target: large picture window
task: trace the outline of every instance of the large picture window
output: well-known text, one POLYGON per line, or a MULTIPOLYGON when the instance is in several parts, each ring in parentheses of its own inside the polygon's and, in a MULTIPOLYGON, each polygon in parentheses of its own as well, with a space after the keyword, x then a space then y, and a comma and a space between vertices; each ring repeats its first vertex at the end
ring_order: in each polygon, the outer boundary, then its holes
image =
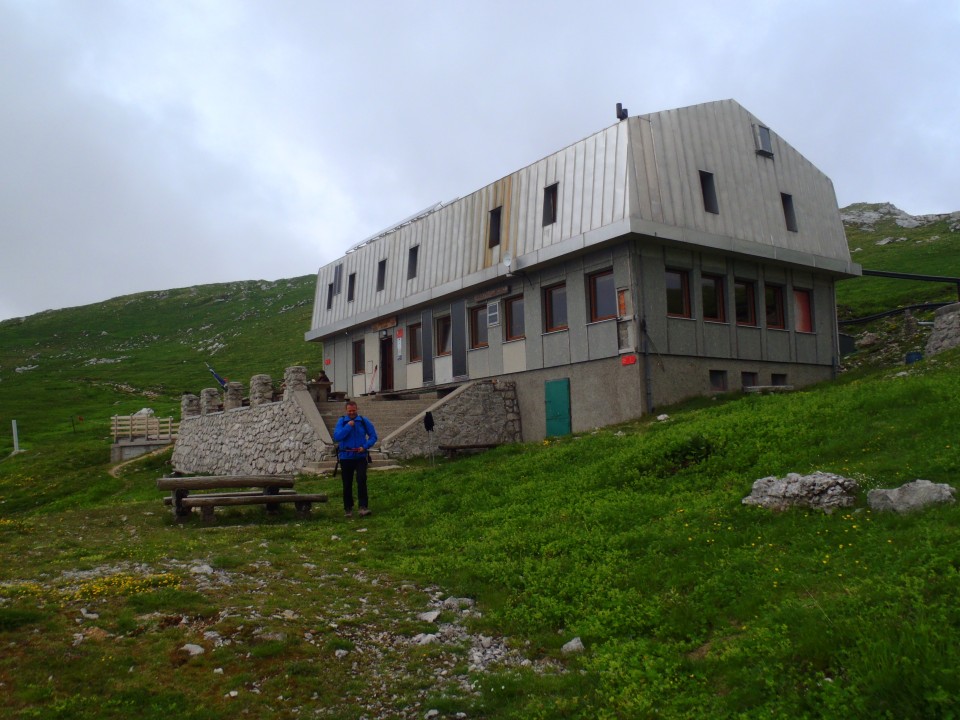
POLYGON ((567 315, 566 292, 565 283, 561 283, 544 289, 543 294, 543 299, 545 323, 545 331, 549 332, 563 330, 567 329, 567 315))
POLYGON ((689 271, 667 269, 665 275, 667 311, 668 316, 687 318, 691 317, 689 282, 689 271))
POLYGON ((617 299, 614 281, 614 275, 612 269, 589 275, 588 282, 589 288, 590 322, 596 322, 617 317, 617 299))
POLYGON ((362 340, 353 341, 352 347, 353 367, 353 374, 363 374, 365 370, 365 342, 362 340))
POLYGON ((475 349, 488 347, 488 338, 487 305, 482 305, 476 307, 470 308, 469 312, 470 334, 470 348, 475 349))
POLYGON ((720 322, 725 322, 724 293, 724 285, 722 276, 712 275, 701 275, 701 290, 702 316, 705 321, 720 322))
POLYGON ((408 338, 408 362, 418 362, 422 361, 422 323, 417 323, 408 326, 407 332, 408 338))
POLYGON ((784 296, 783 287, 772 285, 765 285, 765 301, 767 328, 772 329, 785 329, 784 296))
POLYGON ((451 320, 449 315, 436 318, 435 323, 435 330, 436 356, 443 356, 451 354, 451 320))
POLYGON ((521 339, 525 338, 524 301, 523 295, 518 297, 508 298, 505 302, 505 327, 506 333, 505 337, 506 341, 521 339))

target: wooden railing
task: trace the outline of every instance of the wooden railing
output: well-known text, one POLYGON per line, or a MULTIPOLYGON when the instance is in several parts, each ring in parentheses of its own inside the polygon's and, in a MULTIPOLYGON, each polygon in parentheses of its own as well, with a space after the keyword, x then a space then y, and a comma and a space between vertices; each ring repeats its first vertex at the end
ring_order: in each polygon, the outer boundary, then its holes
POLYGON ((176 439, 179 428, 179 422, 174 422, 172 417, 158 418, 151 416, 112 416, 112 431, 114 443, 123 440, 141 439, 148 440, 167 440, 172 441, 176 439))

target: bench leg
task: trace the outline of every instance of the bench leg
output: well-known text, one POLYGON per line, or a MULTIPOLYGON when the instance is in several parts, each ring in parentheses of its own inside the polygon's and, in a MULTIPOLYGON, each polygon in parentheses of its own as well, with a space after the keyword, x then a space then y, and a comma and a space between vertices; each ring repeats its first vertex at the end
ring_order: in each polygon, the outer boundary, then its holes
POLYGON ((214 522, 215 518, 214 512, 215 508, 213 505, 201 507, 202 516, 203 522, 214 522))
POLYGON ((294 503, 297 512, 300 517, 305 518, 310 516, 311 511, 312 503, 308 501, 298 501, 294 503))
POLYGON ((174 489, 171 494, 172 501, 171 504, 173 513, 176 519, 183 520, 191 515, 192 509, 183 507, 182 500, 189 495, 189 490, 183 489, 174 489))

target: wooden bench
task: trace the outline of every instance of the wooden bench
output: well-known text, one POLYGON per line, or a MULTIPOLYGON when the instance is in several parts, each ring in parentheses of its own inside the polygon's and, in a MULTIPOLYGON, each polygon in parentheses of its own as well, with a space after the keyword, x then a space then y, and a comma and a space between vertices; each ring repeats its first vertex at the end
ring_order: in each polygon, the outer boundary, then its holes
POLYGON ((499 443, 481 443, 477 444, 440 445, 437 447, 440 451, 445 453, 448 458, 453 458, 458 452, 470 452, 491 449, 499 446, 499 443))
POLYGON ((292 490, 294 482, 293 476, 199 476, 193 477, 161 478, 157 480, 157 489, 170 491, 171 495, 163 501, 172 506, 175 518, 182 520, 191 514, 194 507, 200 508, 204 520, 209 522, 215 520, 214 509, 218 506, 263 505, 267 512, 276 512, 281 503, 293 503, 300 516, 309 515, 313 502, 327 502, 327 496, 323 494, 303 494, 292 490), (261 491, 239 491, 235 488, 261 488, 261 491), (195 490, 215 490, 194 495, 189 494, 195 490), (224 488, 229 489, 222 492, 215 492, 224 488))
POLYGON ((795 387, 792 385, 764 385, 762 386, 745 386, 743 389, 745 393, 758 394, 783 393, 792 391, 795 387))

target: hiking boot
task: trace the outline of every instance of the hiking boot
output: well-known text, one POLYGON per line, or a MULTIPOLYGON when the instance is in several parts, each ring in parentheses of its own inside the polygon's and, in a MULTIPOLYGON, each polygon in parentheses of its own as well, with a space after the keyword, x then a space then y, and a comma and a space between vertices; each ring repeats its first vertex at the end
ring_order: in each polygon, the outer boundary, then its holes
POLYGON ((360 516, 363 517, 369 516, 371 513, 370 509, 364 508, 360 508, 359 513, 360 516))
POLYGON ((344 516, 349 519, 353 517, 353 512, 350 510, 346 510, 344 516))

